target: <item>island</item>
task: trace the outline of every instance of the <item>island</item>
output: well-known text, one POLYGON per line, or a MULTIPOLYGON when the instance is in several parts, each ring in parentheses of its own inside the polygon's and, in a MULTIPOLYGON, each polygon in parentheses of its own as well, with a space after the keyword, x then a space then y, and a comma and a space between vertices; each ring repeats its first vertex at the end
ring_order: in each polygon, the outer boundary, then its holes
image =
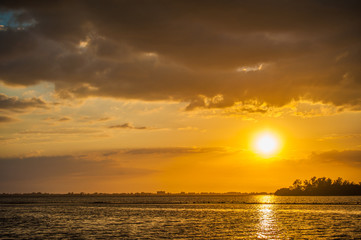
POLYGON ((361 195, 361 182, 357 184, 343 179, 339 177, 338 179, 334 180, 325 177, 319 178, 314 177, 309 180, 300 181, 300 179, 296 179, 293 183, 293 185, 287 188, 282 188, 277 190, 274 194, 278 196, 352 196, 361 195))

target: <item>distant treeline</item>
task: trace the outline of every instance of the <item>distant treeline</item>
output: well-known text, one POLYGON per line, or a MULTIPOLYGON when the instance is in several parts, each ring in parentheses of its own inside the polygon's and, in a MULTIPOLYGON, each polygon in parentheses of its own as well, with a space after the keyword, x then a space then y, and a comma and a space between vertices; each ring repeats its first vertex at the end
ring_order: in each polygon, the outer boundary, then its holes
POLYGON ((198 195, 211 195, 209 196, 227 195, 231 196, 236 195, 269 195, 274 193, 260 192, 227 192, 223 193, 209 192, 188 192, 172 193, 163 191, 159 191, 155 193, 147 192, 124 193, 97 193, 99 192, 89 193, 80 192, 78 193, 71 192, 64 194, 66 193, 45 193, 41 192, 23 193, 0 193, 0 197, 3 196, 58 196, 182 196, 187 195, 191 196, 198 195))
POLYGON ((282 196, 344 196, 361 195, 361 182, 358 184, 343 179, 339 177, 338 179, 334 180, 325 177, 319 178, 314 177, 309 180, 302 181, 298 179, 294 181, 293 185, 288 188, 284 188, 278 189, 275 193, 275 195, 282 196))

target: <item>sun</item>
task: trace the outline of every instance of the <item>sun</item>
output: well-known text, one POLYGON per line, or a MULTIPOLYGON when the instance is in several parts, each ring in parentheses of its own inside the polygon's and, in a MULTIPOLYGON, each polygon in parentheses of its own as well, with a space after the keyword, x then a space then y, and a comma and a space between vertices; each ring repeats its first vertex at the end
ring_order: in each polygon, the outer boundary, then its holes
POLYGON ((267 158, 271 157, 275 155, 280 151, 281 145, 280 137, 277 134, 270 131, 264 131, 257 134, 256 135, 253 140, 253 149, 256 153, 265 158, 267 158))

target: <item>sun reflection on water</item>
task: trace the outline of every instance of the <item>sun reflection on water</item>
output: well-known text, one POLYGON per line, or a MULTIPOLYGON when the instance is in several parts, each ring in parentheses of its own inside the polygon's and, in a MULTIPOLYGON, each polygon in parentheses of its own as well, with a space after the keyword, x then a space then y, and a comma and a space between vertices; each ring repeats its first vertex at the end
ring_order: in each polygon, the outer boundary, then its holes
POLYGON ((257 237, 263 239, 267 239, 273 236, 277 236, 277 221, 274 210, 274 204, 269 204, 273 202, 273 200, 274 196, 268 195, 264 195, 266 196, 259 196, 259 202, 264 204, 260 204, 258 208, 259 219, 257 220, 259 221, 258 228, 257 237))

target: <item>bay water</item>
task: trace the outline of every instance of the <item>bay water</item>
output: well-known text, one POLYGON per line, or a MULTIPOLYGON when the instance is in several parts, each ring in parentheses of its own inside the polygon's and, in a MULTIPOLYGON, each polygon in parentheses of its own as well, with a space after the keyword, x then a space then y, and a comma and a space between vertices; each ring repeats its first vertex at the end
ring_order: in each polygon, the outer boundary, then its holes
POLYGON ((258 195, 153 195, 146 196, 138 195, 129 195, 125 196, 111 195, 0 195, 0 239, 361 239, 361 196, 317 197, 258 195))

